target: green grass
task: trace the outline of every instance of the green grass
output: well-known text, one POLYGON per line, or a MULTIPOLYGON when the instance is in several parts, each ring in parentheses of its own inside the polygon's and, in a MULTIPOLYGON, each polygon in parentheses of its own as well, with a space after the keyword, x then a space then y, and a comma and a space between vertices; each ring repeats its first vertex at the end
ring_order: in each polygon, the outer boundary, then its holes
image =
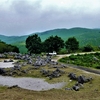
POLYGON ((22 41, 14 43, 11 45, 17 46, 19 49, 20 53, 27 53, 27 48, 25 46, 25 41, 22 41))
POLYGON ((99 65, 100 67, 100 53, 95 53, 93 54, 89 54, 79 55, 81 54, 76 55, 72 55, 68 57, 63 58, 59 60, 60 62, 72 64, 79 65, 87 67, 91 68, 89 67, 93 68, 97 68, 100 69, 99 65))
POLYGON ((3 100, 100 100, 100 94, 99 96, 100 92, 98 91, 93 91, 95 90, 90 91, 86 91, 80 92, 81 91, 77 92, 72 91, 56 90, 54 89, 49 91, 39 92, 25 90, 23 89, 15 88, 13 89, 9 89, 1 93, 0 94, 0 99, 3 100))

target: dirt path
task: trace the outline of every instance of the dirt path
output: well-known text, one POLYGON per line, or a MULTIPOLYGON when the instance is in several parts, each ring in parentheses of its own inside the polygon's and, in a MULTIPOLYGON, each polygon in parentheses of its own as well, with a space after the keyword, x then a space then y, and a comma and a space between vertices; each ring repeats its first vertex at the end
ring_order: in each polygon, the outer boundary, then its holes
POLYGON ((74 55, 81 54, 79 55, 87 54, 96 53, 97 52, 100 53, 100 51, 96 51, 96 52, 87 52, 77 53, 73 53, 69 54, 57 55, 54 59, 53 57, 53 61, 57 61, 62 58, 65 57, 69 57, 70 55, 74 55))
MULTIPOLYGON (((70 64, 66 64, 67 66, 81 70, 82 70, 87 73, 95 74, 100 75, 100 71, 91 69, 81 66, 74 65, 70 64)), ((63 54, 65 55, 58 55, 52 60, 57 62, 59 59, 60 59, 64 57, 69 57, 69 56, 73 54, 63 54)), ((82 54, 80 55, 86 54, 95 53, 97 52, 85 52, 83 53, 72 53, 74 54, 72 55, 82 54)), ((99 53, 100 53, 100 51, 96 51, 99 53)))

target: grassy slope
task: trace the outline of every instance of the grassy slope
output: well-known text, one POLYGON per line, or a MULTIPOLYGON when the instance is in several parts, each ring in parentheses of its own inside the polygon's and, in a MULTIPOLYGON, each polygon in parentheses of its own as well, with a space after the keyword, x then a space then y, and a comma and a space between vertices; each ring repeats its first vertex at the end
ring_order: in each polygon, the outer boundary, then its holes
POLYGON ((22 41, 18 42, 11 44, 14 45, 18 47, 21 53, 27 53, 27 48, 25 46, 25 41, 22 41))
MULTIPOLYGON (((37 34, 41 37, 42 42, 43 41, 48 38, 48 37, 52 35, 55 36, 55 35, 60 36, 65 42, 69 37, 73 37, 73 36, 77 38, 77 39, 80 43, 80 46, 83 46, 87 44, 90 44, 94 46, 99 46, 100 44, 99 45, 100 37, 100 29, 93 29, 79 28, 73 28, 69 29, 56 29, 43 32, 37 34)), ((10 43, 18 47, 19 47, 21 52, 26 52, 27 50, 25 47, 25 41, 28 36, 18 36, 20 37, 14 36, 9 37, 1 36, 0 35, 0 39, 5 42, 8 43, 10 43)))
POLYGON ((88 31, 89 33, 89 29, 81 28, 73 28, 71 29, 57 29, 44 32, 39 34, 40 38, 41 36, 42 41, 43 41, 48 37, 52 35, 54 36, 57 35, 59 36, 66 41, 69 37, 75 36, 75 37, 82 34, 87 32, 88 31))
POLYGON ((11 44, 16 43, 20 41, 25 41, 25 39, 29 36, 25 35, 27 36, 6 36, 0 35, 0 40, 1 40, 7 43, 7 44, 11 44))

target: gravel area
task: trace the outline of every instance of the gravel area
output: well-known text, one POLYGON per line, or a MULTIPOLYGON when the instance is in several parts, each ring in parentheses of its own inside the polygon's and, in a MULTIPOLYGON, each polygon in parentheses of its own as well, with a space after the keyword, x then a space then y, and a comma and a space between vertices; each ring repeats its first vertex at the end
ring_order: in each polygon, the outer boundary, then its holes
POLYGON ((66 83, 64 82, 52 84, 50 84, 43 79, 37 78, 17 78, 5 76, 0 76, 0 85, 11 87, 12 86, 18 85, 18 87, 30 90, 40 91, 54 89, 52 88, 59 89, 65 86, 66 83))

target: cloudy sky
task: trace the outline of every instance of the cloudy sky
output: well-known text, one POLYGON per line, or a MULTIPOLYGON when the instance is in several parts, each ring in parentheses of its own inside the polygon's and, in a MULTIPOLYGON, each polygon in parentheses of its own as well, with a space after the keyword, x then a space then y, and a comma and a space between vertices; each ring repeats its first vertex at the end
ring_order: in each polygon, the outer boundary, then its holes
POLYGON ((23 35, 30 34, 36 32, 40 32, 52 29, 61 28, 66 28, 68 29, 73 27, 77 27, 94 28, 100 28, 100 0, 0 0, 0 34, 5 35, 23 35))

